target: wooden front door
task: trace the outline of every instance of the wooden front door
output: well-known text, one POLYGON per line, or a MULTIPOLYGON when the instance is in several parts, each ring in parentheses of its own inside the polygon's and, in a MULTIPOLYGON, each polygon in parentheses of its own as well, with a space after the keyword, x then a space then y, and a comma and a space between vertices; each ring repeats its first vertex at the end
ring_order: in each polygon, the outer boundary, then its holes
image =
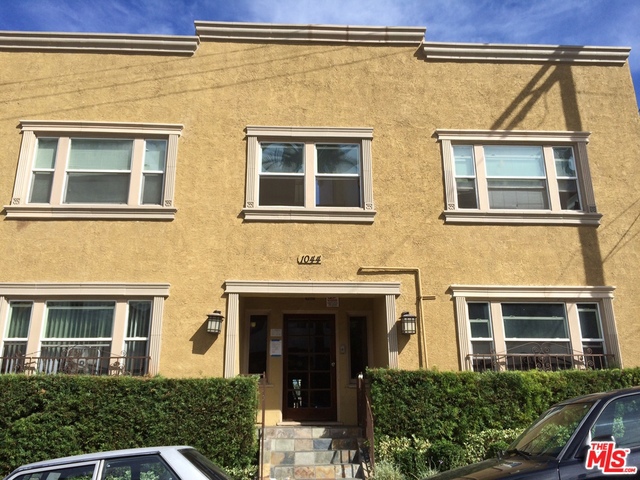
POLYGON ((283 396, 283 419, 295 421, 335 421, 337 417, 336 401, 335 354, 335 315, 292 314, 284 316, 283 353, 283 377, 284 381, 283 396))

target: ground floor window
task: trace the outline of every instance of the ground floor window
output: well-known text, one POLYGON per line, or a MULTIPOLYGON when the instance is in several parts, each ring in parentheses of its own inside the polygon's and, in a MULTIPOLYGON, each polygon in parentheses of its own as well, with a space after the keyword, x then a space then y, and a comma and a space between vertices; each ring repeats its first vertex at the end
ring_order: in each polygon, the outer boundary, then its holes
POLYGON ((152 343, 152 330, 159 330, 166 286, 148 286, 149 297, 127 298, 121 286, 89 285, 76 289, 55 285, 38 289, 56 291, 57 295, 49 298, 29 294, 30 286, 9 288, 12 292, 5 296, 0 295, 0 332, 5 332, 1 339, 0 373, 58 373, 102 375, 113 374, 145 375, 157 369, 157 357, 151 362, 151 352, 159 350, 158 339, 152 343))
POLYGON ((620 360, 612 304, 612 287, 495 287, 453 286, 452 290, 456 303, 456 311, 463 368, 477 371, 492 370, 528 370, 532 369, 557 370, 574 368, 599 369, 619 365, 620 360))

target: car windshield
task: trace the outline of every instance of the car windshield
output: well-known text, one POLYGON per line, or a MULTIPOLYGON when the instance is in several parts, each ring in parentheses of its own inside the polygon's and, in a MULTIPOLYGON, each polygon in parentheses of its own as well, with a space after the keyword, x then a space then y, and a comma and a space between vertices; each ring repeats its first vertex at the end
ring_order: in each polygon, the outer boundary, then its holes
POLYGON ((186 458, 202 473, 210 480, 230 480, 230 477, 222 470, 201 453, 195 449, 190 448, 188 449, 181 449, 180 453, 186 458))
POLYGON ((508 452, 515 452, 527 455, 543 455, 557 457, 569 440, 576 429, 593 405, 592 401, 562 405, 553 407, 544 414, 531 426, 509 447, 508 452))

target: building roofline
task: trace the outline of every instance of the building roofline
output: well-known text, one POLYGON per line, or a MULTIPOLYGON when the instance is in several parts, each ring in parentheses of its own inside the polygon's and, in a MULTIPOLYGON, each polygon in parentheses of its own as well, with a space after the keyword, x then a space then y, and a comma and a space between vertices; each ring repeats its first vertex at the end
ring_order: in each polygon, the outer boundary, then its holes
POLYGON ((420 45, 424 39, 426 27, 394 27, 372 26, 334 25, 304 24, 280 24, 258 23, 195 21, 196 35, 201 39, 209 41, 261 41, 291 43, 338 43, 376 45, 394 45, 403 46, 420 45))
POLYGON ((48 51, 78 53, 112 53, 183 55, 193 55, 197 48, 199 41, 197 36, 152 35, 142 34, 118 34, 84 33, 0 31, 0 51, 48 51))
POLYGON ((553 45, 511 44, 490 44, 431 42, 424 42, 422 48, 426 60, 449 61, 480 62, 535 63, 564 63, 598 65, 610 65, 623 66, 628 59, 631 47, 585 46, 553 45))
POLYGON ((608 65, 621 66, 625 64, 631 51, 629 47, 551 45, 430 42, 424 42, 426 27, 395 27, 373 26, 284 24, 230 22, 195 21, 196 36, 169 35, 89 33, 0 31, 0 51, 28 51, 47 52, 139 54, 193 56, 201 41, 230 41, 253 42, 342 44, 400 46, 421 46, 426 61, 487 62, 502 63, 565 63, 587 65, 608 65))

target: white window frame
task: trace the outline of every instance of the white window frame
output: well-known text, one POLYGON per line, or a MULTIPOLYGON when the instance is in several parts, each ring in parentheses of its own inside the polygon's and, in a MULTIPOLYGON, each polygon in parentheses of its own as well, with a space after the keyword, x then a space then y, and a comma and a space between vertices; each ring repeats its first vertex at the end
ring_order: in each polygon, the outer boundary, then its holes
POLYGON ((46 303, 53 300, 86 301, 102 300, 116 302, 113 329, 111 340, 111 356, 122 356, 126 343, 130 338, 126 337, 128 316, 128 301, 145 300, 151 301, 151 322, 148 340, 148 354, 150 358, 147 374, 154 375, 159 373, 159 362, 164 302, 169 294, 169 284, 132 284, 86 283, 71 284, 59 283, 40 283, 36 284, 18 283, 0 283, 0 356, 4 350, 5 336, 7 332, 11 301, 29 301, 33 302, 27 347, 27 353, 40 352, 42 341, 49 340, 43 338, 47 307, 46 303))
POLYGON ((244 214, 245 221, 338 222, 372 223, 376 213, 374 208, 372 182, 372 161, 371 146, 373 135, 373 128, 294 127, 248 126, 246 130, 247 136, 247 169, 244 214), (262 141, 301 143, 305 143, 305 205, 300 207, 286 206, 259 206, 260 157, 261 151, 260 145, 262 141), (324 207, 316 206, 314 196, 316 175, 315 158, 315 143, 355 143, 360 145, 361 160, 360 187, 361 207, 324 207))
POLYGON ((501 303, 564 303, 566 308, 570 342, 574 353, 580 355, 583 348, 583 342, 589 339, 582 339, 577 304, 591 303, 598 304, 605 352, 613 355, 617 367, 623 368, 613 307, 613 294, 615 287, 606 286, 598 287, 548 286, 496 286, 474 285, 452 285, 450 289, 455 305, 455 313, 458 333, 459 357, 460 365, 463 370, 473 370, 472 364, 469 360, 471 352, 471 332, 468 311, 468 303, 489 303, 494 347, 496 355, 506 354, 506 345, 501 308, 501 303))
POLYGON ((22 140, 15 184, 11 204, 5 206, 6 218, 27 219, 67 218, 84 219, 104 218, 125 219, 148 219, 171 220, 175 218, 176 209, 174 205, 175 181, 178 142, 183 126, 175 124, 160 124, 104 122, 46 121, 22 120, 20 124, 22 135, 22 140), (123 205, 111 204, 67 204, 63 203, 70 141, 74 138, 100 138, 132 140, 134 149, 128 203, 123 205), (145 139, 162 139, 167 140, 163 195, 160 205, 141 205, 142 159, 145 139), (47 204, 29 203, 30 186, 33 173, 38 140, 38 138, 58 138, 58 144, 52 189, 51 202, 47 204))
POLYGON ((587 154, 587 144, 591 133, 575 131, 526 131, 437 129, 434 134, 441 143, 446 196, 446 205, 443 213, 446 223, 546 224, 599 225, 602 215, 597 211, 587 154), (489 209, 488 188, 483 162, 483 145, 532 145, 542 147, 544 154, 547 190, 549 198, 549 210, 501 209, 489 209), (581 204, 581 210, 562 210, 560 206, 558 185, 552 147, 557 146, 569 146, 573 147, 577 173, 577 183, 581 204), (458 207, 453 152, 453 145, 473 146, 476 189, 478 200, 478 209, 464 209, 458 207))

